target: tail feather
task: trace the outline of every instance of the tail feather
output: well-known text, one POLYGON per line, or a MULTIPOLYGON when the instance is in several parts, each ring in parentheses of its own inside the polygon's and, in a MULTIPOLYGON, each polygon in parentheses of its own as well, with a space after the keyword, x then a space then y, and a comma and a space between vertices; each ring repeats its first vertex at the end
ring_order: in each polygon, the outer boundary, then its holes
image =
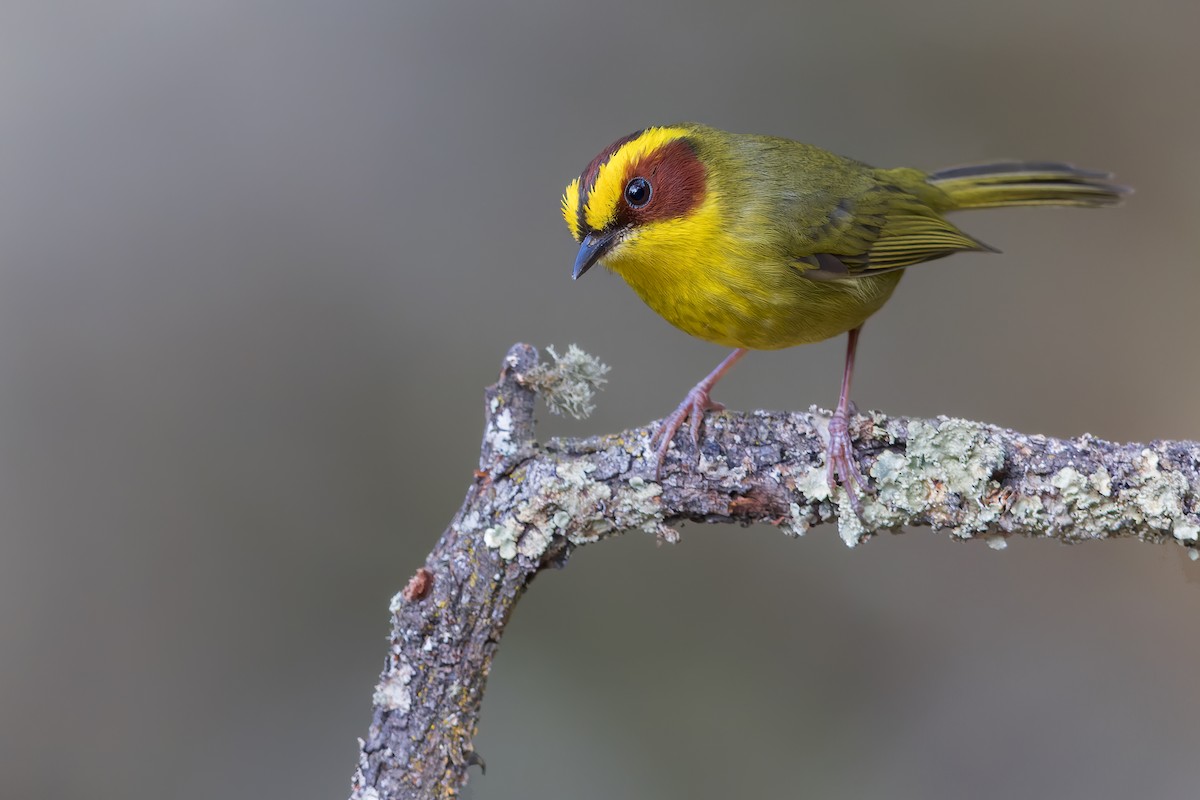
POLYGON ((1112 183, 1110 173, 1081 169, 1065 163, 1043 162, 998 162, 949 168, 931 173, 926 180, 947 195, 950 201, 946 210, 1026 205, 1048 205, 1098 207, 1118 204, 1131 190, 1127 187, 1112 183))

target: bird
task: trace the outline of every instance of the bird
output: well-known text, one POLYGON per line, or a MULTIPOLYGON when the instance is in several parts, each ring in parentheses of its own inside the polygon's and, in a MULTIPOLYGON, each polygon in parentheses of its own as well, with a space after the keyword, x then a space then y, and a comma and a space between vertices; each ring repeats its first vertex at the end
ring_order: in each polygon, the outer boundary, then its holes
POLYGON ((732 133, 694 122, 645 128, 620 138, 602 150, 566 188, 562 198, 562 215, 578 249, 571 275, 576 280, 598 263, 622 277, 650 308, 687 334, 733 349, 660 424, 651 439, 657 480, 674 435, 687 422, 695 448, 706 411, 725 408, 710 397, 714 385, 749 351, 782 349, 848 334, 841 390, 827 429, 826 474, 832 495, 840 484, 861 517, 860 494, 871 491, 857 463, 850 434, 851 386, 856 351, 863 323, 887 302, 908 267, 960 252, 999 252, 946 220, 946 213, 967 209, 1033 205, 1096 207, 1116 205, 1131 190, 1111 182, 1111 174, 1054 162, 997 161, 924 172, 913 168, 878 168, 799 141, 770 136, 732 133))

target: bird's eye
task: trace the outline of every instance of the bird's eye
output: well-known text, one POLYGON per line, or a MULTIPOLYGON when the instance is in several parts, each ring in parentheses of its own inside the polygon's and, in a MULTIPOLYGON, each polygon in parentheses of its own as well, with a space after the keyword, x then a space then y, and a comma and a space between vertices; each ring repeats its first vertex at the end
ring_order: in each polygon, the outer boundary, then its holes
POLYGON ((651 199, 652 189, 650 183, 645 179, 641 177, 634 177, 627 185, 625 189, 624 196, 627 202, 631 207, 636 208, 644 206, 651 199))

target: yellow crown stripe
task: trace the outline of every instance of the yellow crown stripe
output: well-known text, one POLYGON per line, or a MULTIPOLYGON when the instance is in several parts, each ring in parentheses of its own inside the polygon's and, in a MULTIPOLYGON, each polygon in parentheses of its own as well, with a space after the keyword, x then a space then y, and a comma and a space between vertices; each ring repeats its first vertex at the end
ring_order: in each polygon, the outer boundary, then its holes
POLYGON ((644 158, 668 143, 687 135, 688 131, 683 128, 660 127, 646 129, 637 137, 618 148, 608 160, 599 167, 596 179, 584 205, 585 221, 591 230, 604 230, 614 221, 625 187, 626 178, 631 169, 644 158))
POLYGON ((567 186, 561 201, 562 213, 571 234, 576 241, 582 241, 583 233, 579 230, 578 219, 579 187, 579 178, 575 178, 567 186))

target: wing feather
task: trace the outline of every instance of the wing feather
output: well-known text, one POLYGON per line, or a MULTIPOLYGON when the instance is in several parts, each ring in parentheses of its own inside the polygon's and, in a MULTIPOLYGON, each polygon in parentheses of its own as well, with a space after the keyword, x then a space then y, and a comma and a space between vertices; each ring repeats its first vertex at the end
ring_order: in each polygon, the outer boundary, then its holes
POLYGON ((796 261, 806 278, 817 280, 837 280, 881 274, 963 251, 996 251, 991 247, 961 231, 920 199, 901 187, 888 183, 877 183, 874 187, 853 199, 842 199, 810 241, 812 252, 797 254, 796 261))

